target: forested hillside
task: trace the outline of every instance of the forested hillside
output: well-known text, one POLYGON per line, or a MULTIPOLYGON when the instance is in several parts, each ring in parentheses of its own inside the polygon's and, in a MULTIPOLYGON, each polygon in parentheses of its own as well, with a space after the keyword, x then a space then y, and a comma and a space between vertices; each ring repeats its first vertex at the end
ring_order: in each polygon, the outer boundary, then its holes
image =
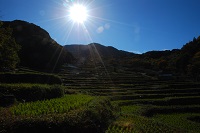
POLYGON ((66 49, 76 58, 78 62, 75 63, 82 64, 91 64, 89 65, 96 64, 103 65, 107 66, 120 67, 137 70, 140 69, 140 71, 147 72, 146 70, 150 70, 155 72, 154 74, 158 75, 159 73, 166 74, 172 74, 182 76, 186 76, 194 80, 198 80, 199 76, 200 69, 200 37, 196 38, 198 39, 195 38, 191 41, 185 44, 181 49, 177 49, 161 51, 151 51, 141 54, 136 54, 124 51, 119 50, 110 46, 105 46, 95 43, 90 44, 86 45, 66 45, 65 48, 66 49))
POLYGON ((181 49, 177 49, 162 51, 151 51, 143 54, 138 57, 140 58, 134 58, 131 63, 134 65, 134 60, 147 62, 145 63, 149 64, 145 66, 149 68, 149 69, 160 70, 165 73, 174 73, 183 76, 183 75, 188 76, 196 80, 199 78, 200 66, 200 56, 199 58, 200 52, 200 37, 196 38, 198 39, 195 38, 191 41, 185 44, 181 49))

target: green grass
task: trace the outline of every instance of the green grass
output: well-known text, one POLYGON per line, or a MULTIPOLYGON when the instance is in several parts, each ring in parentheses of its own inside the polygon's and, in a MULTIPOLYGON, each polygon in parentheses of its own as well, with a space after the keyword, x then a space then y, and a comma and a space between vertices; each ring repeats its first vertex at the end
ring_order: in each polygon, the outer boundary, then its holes
POLYGON ((121 114, 125 115, 128 114, 129 115, 134 114, 135 115, 136 114, 140 115, 142 113, 144 109, 143 105, 133 105, 129 106, 122 106, 121 109, 121 114))
POLYGON ((67 95, 61 98, 53 99, 49 100, 41 101, 26 103, 21 103, 18 105, 11 107, 10 110, 11 111, 13 115, 17 116, 19 115, 32 116, 36 116, 52 114, 56 114, 65 113, 82 105, 86 104, 94 98, 92 96, 84 95, 78 94, 80 95, 67 95))
POLYGON ((162 122, 174 127, 180 128, 184 130, 185 130, 192 132, 192 131, 195 132, 199 132, 200 130, 200 123, 195 122, 188 120, 189 117, 196 116, 200 116, 200 114, 184 113, 177 113, 179 114, 175 113, 177 114, 163 114, 165 115, 161 114, 156 115, 152 118, 158 121, 162 122))
POLYGON ((178 132, 184 133, 184 130, 182 130, 172 127, 174 126, 169 126, 163 123, 161 123, 151 119, 148 119, 148 118, 136 115, 130 115, 132 116, 127 115, 125 116, 124 116, 115 121, 114 123, 109 126, 107 131, 105 132, 108 133, 180 133, 178 132))

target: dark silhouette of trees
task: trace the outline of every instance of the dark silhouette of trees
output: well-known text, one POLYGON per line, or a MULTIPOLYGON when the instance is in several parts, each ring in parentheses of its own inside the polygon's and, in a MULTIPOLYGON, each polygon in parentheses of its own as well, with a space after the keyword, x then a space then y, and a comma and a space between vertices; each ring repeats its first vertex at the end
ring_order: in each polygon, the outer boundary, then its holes
POLYGON ((18 50, 19 52, 20 47, 15 41, 15 40, 12 36, 12 29, 8 27, 6 28, 2 27, 3 24, 0 20, 0 71, 8 71, 8 70, 10 71, 15 69, 17 64, 19 63, 18 50))

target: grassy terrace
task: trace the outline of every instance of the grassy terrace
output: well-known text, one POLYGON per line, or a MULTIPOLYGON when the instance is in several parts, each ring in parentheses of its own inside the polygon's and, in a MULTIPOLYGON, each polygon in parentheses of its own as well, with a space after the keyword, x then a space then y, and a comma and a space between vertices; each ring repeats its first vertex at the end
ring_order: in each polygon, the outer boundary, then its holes
POLYGON ((45 130, 43 131, 54 132, 62 132, 61 130, 69 128, 68 132, 86 132, 127 133, 198 133, 200 130, 200 84, 188 81, 162 81, 137 72, 126 70, 116 73, 110 72, 109 68, 106 73, 104 68, 96 68, 94 72, 92 67, 83 68, 76 73, 67 70, 59 74, 62 80, 63 85, 36 84, 32 83, 14 84, 5 83, 0 84, 0 93, 7 94, 13 93, 16 97, 17 101, 14 106, 0 108, 0 112, 1 116, 0 121, 4 123, 4 125, 0 125, 0 131, 3 131, 4 126, 8 132, 10 127, 11 128, 17 131, 27 127, 26 131, 32 133, 32 125, 36 127, 44 126, 45 130), (22 102, 26 97, 27 99, 25 103, 22 102), (19 125, 13 128, 12 125, 19 125), (28 94, 24 97, 22 94, 28 94), (48 128, 52 126, 52 130, 48 128))
POLYGON ((44 77, 48 79, 53 77, 61 83, 61 79, 56 76, 43 73, 36 72, 32 73, 33 72, 27 70, 23 70, 15 74, 11 73, 7 74, 2 73, 7 79, 1 80, 0 85, 0 132, 5 133, 17 133, 22 132, 37 133, 41 133, 45 132, 52 133, 59 132, 57 133, 68 132, 104 132, 108 126, 111 121, 115 118, 114 111, 115 108, 111 105, 110 100, 107 98, 88 95, 80 93, 67 87, 49 80, 45 80, 39 83, 36 82, 37 77, 42 78, 44 77), (16 81, 19 76, 23 82, 16 81), (11 83, 13 78, 15 79, 16 83, 11 83), (24 75, 28 75, 29 77, 27 80, 24 75), (34 83, 29 79, 34 78, 34 83))
MULTIPOLYGON (((157 80, 143 74, 126 70, 122 72, 105 74, 105 70, 101 69, 97 72, 89 73, 85 73, 83 68, 81 75, 77 74, 73 77, 74 73, 66 72, 63 79, 67 82, 68 80, 72 82, 71 84, 66 84, 72 89, 94 95, 106 96, 111 100, 113 105, 119 105, 121 108, 119 112, 120 117, 113 122, 107 129, 106 133, 158 133, 162 132, 177 133, 197 133, 199 132, 200 98, 200 84, 188 81, 187 82, 177 81, 165 81, 157 80), (174 122, 170 122, 174 118, 174 122), (181 124, 174 124, 179 123, 181 124)), ((87 68, 87 72, 94 68, 90 67, 92 68, 87 68)))

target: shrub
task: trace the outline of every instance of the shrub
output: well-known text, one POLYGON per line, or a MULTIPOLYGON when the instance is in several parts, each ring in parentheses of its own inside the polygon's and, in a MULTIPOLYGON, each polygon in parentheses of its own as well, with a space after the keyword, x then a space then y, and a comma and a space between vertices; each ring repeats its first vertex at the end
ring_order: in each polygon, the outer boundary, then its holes
POLYGON ((93 119, 92 121, 95 122, 96 126, 103 130, 105 128, 110 124, 111 120, 113 120, 115 117, 113 113, 113 112, 115 109, 111 104, 110 100, 107 98, 97 98, 99 99, 95 99, 88 105, 89 109, 88 111, 89 115, 88 113, 89 116, 87 116, 93 119))

